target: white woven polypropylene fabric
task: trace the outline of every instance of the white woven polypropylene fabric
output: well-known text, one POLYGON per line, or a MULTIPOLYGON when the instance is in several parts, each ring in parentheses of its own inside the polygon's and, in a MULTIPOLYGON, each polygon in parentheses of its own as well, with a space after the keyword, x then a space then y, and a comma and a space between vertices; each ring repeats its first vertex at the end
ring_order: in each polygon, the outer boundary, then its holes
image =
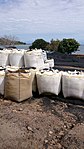
POLYGON ((47 55, 46 51, 43 50, 42 53, 44 61, 48 60, 47 59, 47 55))
POLYGON ((41 70, 44 66, 44 62, 42 52, 39 50, 32 50, 34 51, 29 51, 24 53, 24 59, 25 67, 35 67, 40 69, 41 67, 41 70))
POLYGON ((54 67, 54 59, 49 59, 45 61, 45 63, 49 63, 49 67, 54 67))
POLYGON ((8 65, 9 63, 8 54, 9 56, 10 51, 6 50, 0 50, 0 66, 4 67, 8 65))
POLYGON ((13 51, 9 54, 9 62, 11 66, 15 66, 22 67, 24 66, 24 51, 20 51, 17 50, 13 51))
POLYGON ((84 74, 78 74, 80 75, 75 74, 71 73, 73 74, 65 73, 63 74, 62 75, 62 91, 65 98, 68 97, 72 97, 84 99, 84 74))
POLYGON ((0 94, 3 95, 4 95, 4 83, 5 75, 5 71, 3 70, 4 71, 0 71, 0 94))
POLYGON ((46 93, 46 92, 56 94, 54 95, 58 95, 60 93, 61 87, 61 73, 59 72, 58 74, 57 71, 51 72, 53 71, 45 71, 44 73, 38 72, 36 74, 37 79, 37 83, 39 94, 46 93))

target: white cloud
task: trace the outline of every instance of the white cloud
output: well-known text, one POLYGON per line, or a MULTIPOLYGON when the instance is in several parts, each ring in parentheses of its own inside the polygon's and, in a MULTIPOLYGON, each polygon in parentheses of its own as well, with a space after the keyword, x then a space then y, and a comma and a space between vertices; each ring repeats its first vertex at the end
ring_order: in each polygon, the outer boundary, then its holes
POLYGON ((16 1, 10 0, 4 0, 4 3, 0 5, 0 27, 3 35, 4 33, 7 34, 29 34, 38 34, 42 33, 43 34, 54 33, 58 34, 61 33, 65 34, 72 33, 74 34, 79 33, 80 36, 84 31, 84 19, 83 21, 84 13, 84 1, 82 0, 74 0, 76 1, 70 0, 28 0, 14 0, 16 1))

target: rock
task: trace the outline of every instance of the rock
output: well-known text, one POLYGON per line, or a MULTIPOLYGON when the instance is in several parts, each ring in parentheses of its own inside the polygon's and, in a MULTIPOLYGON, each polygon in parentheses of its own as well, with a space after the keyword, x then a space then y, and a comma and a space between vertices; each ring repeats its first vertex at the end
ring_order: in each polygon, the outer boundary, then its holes
POLYGON ((67 128, 66 124, 65 126, 64 124, 64 128, 67 128))
POLYGON ((51 111, 54 112, 53 108, 51 111))
POLYGON ((32 128, 28 126, 27 129, 32 132, 33 132, 33 129, 32 128))
POLYGON ((12 111, 17 113, 17 111, 18 110, 14 109, 12 111))
POLYGON ((45 141, 44 139, 45 144, 49 143, 48 142, 47 138, 45 141))
POLYGON ((19 109, 17 110, 19 111, 23 111, 23 109, 21 108, 19 109))
POLYGON ((36 110, 39 112, 43 112, 44 111, 40 108, 36 110))
POLYGON ((54 133, 51 131, 49 131, 49 134, 52 135, 54 133))

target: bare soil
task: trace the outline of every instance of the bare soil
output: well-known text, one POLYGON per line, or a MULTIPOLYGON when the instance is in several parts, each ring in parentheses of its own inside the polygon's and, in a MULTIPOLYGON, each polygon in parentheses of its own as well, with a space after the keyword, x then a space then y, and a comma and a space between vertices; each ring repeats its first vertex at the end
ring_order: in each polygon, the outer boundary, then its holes
POLYGON ((41 96, 33 98, 32 98, 20 103, 18 103, 8 100, 6 100, 2 98, 0 100, 0 149, 84 149, 84 101, 77 100, 73 99, 63 99, 63 97, 49 96, 41 96))

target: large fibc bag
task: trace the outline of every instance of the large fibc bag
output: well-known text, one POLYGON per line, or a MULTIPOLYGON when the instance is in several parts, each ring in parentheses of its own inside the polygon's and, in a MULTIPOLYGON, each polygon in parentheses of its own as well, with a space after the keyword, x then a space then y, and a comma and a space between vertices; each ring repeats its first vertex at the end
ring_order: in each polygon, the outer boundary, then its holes
POLYGON ((44 62, 45 61, 47 60, 47 52, 46 51, 41 49, 36 49, 36 48, 33 50, 40 52, 42 54, 44 62))
POLYGON ((52 67, 50 68, 54 67, 54 59, 48 59, 44 62, 47 63, 49 63, 49 67, 52 67))
POLYGON ((11 51, 5 50, 0 50, 0 66, 4 67, 8 65, 9 65, 9 61, 8 56, 10 52, 11 51))
POLYGON ((84 74, 79 74, 75 73, 71 72, 73 73, 66 73, 68 72, 62 74, 62 91, 65 98, 68 97, 73 97, 77 98, 84 99, 84 74))
POLYGON ((10 71, 6 72, 5 81, 5 95, 4 97, 8 99, 14 100, 20 102, 31 97, 32 95, 32 80, 31 73, 19 72, 8 72, 10 71))
POLYGON ((4 70, 0 70, 0 94, 3 95, 4 95, 4 85, 5 75, 5 71, 4 70))
POLYGON ((48 60, 47 59, 47 54, 45 50, 42 50, 42 53, 44 61, 48 60))
POLYGON ((52 73, 52 71, 48 71, 40 72, 41 71, 36 72, 37 82, 37 83, 39 94, 46 93, 52 93, 56 95, 58 95, 60 93, 61 89, 61 73, 54 70, 52 73))
POLYGON ((12 66, 24 67, 24 51, 12 50, 10 54, 9 55, 9 64, 12 66))
POLYGON ((25 67, 35 67, 39 69, 42 69, 44 66, 44 61, 43 57, 42 52, 41 50, 31 50, 33 51, 28 51, 24 53, 24 59, 25 67))
POLYGON ((49 68, 49 63, 45 63, 44 61, 44 65, 43 69, 47 69, 45 68, 49 69, 50 67, 49 68))

